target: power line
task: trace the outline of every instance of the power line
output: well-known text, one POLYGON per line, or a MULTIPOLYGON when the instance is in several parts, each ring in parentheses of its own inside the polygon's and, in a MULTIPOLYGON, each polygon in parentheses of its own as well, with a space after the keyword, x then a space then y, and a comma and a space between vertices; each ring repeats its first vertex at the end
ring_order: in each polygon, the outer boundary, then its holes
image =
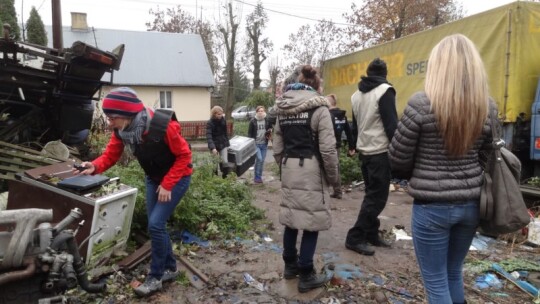
MULTIPOLYGON (((264 10, 271 12, 289 16, 292 17, 314 21, 320 22, 324 20, 313 18, 305 17, 280 11, 270 9, 263 7, 264 10)), ((336 25, 351 26, 358 26, 358 24, 352 24, 330 21, 336 25)), ((255 7, 257 6, 254 4, 248 3, 241 0, 234 0, 234 1, 247 5, 255 7)))

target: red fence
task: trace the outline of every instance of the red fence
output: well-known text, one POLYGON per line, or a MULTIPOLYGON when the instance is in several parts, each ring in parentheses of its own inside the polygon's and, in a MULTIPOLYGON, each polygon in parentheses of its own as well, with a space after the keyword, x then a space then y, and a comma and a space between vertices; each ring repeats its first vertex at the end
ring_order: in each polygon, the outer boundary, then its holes
MULTIPOLYGON (((185 122, 180 122, 182 136, 187 139, 206 139, 206 131, 207 121, 187 121, 185 122)), ((233 131, 233 122, 227 122, 227 132, 230 138, 233 131)))

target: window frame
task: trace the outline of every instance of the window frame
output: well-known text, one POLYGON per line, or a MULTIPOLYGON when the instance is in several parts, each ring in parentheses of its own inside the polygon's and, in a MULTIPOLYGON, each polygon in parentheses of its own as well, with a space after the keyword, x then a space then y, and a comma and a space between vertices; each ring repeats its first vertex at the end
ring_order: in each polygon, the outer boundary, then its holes
POLYGON ((165 109, 171 109, 173 108, 172 95, 172 91, 170 90, 160 90, 159 93, 159 107, 165 109), (164 100, 163 101, 162 96, 164 96, 164 100))

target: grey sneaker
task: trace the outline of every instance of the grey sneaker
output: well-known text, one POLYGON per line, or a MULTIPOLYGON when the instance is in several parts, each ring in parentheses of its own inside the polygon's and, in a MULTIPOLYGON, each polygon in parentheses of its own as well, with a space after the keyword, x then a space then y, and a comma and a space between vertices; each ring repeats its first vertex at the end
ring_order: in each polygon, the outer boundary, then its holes
POLYGON ((179 272, 180 271, 176 270, 175 271, 167 269, 163 274, 162 278, 162 282, 170 282, 175 280, 179 274, 179 272))
POLYGON ((135 294, 141 297, 146 297, 162 289, 162 280, 159 280, 153 277, 149 276, 142 285, 141 285, 134 290, 135 294))

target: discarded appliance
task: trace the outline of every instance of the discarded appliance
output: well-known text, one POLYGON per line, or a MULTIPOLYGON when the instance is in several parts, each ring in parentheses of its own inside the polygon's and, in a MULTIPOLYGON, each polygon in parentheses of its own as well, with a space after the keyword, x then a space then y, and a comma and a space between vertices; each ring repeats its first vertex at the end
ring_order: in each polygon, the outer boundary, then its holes
POLYGON ((255 141, 253 138, 241 136, 234 136, 230 141, 230 146, 228 149, 228 160, 229 164, 232 163, 235 165, 235 171, 238 176, 242 175, 246 171, 252 166, 254 165, 256 156, 256 148, 255 141))
POLYGON ((75 236, 79 230, 70 228, 71 224, 80 219, 83 215, 82 211, 77 208, 72 209, 68 214, 56 215, 61 220, 53 226, 50 222, 53 217, 53 209, 30 209, 6 210, 0 212, 0 226, 5 227, 13 227, 15 228, 0 231, 0 304, 29 303, 61 303, 56 301, 60 299, 66 290, 72 289, 78 286, 90 293, 104 292, 106 288, 106 283, 92 283, 88 282, 86 267, 80 255, 78 245, 75 236))
POLYGON ((81 255, 84 259, 87 266, 92 267, 98 265, 115 251, 119 251, 125 249, 130 230, 136 197, 138 189, 119 183, 119 179, 112 179, 101 177, 78 180, 78 187, 59 187, 62 181, 73 177, 73 160, 43 167, 32 169, 16 175, 18 180, 9 181, 9 190, 7 208, 9 210, 31 208, 45 208, 54 210, 54 216, 52 222, 59 222, 62 216, 74 208, 82 210, 83 217, 73 226, 79 225, 76 239, 80 247, 81 255), (88 190, 88 186, 95 186, 88 190))

